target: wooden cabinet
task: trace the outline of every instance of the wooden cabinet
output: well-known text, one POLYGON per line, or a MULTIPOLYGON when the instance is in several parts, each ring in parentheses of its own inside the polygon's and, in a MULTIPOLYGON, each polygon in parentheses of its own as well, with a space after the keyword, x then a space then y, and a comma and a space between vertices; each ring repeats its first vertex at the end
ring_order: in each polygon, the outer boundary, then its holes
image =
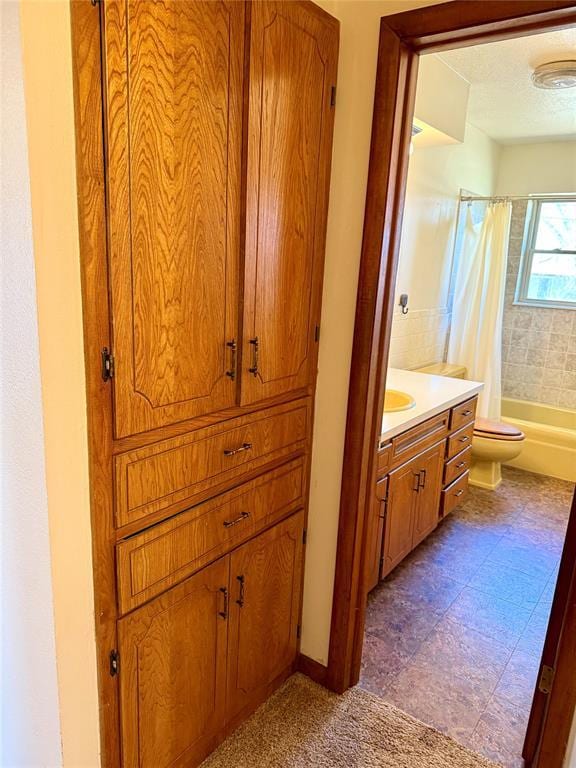
POLYGON ((245 7, 243 2, 212 2, 128 0, 107 0, 103 5, 104 84, 106 120, 109 270, 114 368, 114 426, 118 437, 160 427, 233 405, 236 401, 236 385, 229 375, 232 351, 227 347, 238 335, 241 206, 242 122, 245 7))
POLYGON ((215 563, 118 622, 120 661, 120 698, 123 768, 164 768, 197 764, 215 744, 217 735, 224 728, 226 716, 226 696, 227 620, 225 608, 229 578, 229 557, 215 563))
POLYGON ((368 520, 366 539, 366 583, 368 591, 374 588, 380 579, 385 577, 421 542, 436 528, 440 520, 464 500, 467 491, 477 398, 473 397, 392 437, 391 441, 380 446, 375 460, 376 488, 368 520), (386 494, 378 491, 383 488, 387 488, 386 494), (384 519, 383 529, 379 522, 384 519))
POLYGON ((414 526, 412 542, 414 548, 437 527, 439 519, 439 503, 442 486, 442 479, 444 467, 444 456, 447 442, 443 441, 420 455, 418 459, 418 472, 419 478, 414 520, 414 526))
POLYGON ((296 656, 302 571, 303 515, 299 513, 254 539, 234 552, 231 557, 230 580, 231 590, 228 662, 227 710, 229 719, 235 718, 244 710, 252 711, 265 697, 267 687, 290 666, 296 656))
POLYGON ((291 670, 296 654, 301 588, 303 512, 299 512, 135 611, 119 621, 121 677, 120 676, 123 768, 162 768, 197 765, 222 738, 228 725, 235 722, 240 714, 251 712, 265 697, 271 684, 280 676, 291 670))
POLYGON ((319 325, 333 119, 332 92, 336 79, 338 31, 313 4, 260 0, 251 5, 250 72, 248 130, 244 320, 242 402, 249 403, 309 386, 314 382, 317 356, 317 329, 319 325))

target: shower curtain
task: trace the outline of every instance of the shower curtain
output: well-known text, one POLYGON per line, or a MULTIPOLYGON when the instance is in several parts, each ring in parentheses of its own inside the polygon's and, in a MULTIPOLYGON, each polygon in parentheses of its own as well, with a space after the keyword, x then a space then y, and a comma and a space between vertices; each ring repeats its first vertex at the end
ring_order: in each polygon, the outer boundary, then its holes
POLYGON ((484 388, 479 397, 478 415, 489 419, 499 419, 501 415, 502 326, 511 211, 511 202, 495 202, 488 205, 483 221, 475 226, 473 222, 469 205, 467 209, 465 230, 455 283, 451 325, 447 361, 467 366, 467 378, 484 382, 484 388))

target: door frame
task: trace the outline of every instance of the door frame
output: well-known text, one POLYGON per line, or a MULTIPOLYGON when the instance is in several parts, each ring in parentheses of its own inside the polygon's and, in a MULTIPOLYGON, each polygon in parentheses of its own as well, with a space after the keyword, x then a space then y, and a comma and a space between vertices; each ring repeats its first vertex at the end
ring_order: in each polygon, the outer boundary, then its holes
MULTIPOLYGON (((348 404, 330 642, 326 684, 335 691, 342 692, 359 680, 367 594, 365 564, 366 531, 383 404, 404 202, 419 55, 576 26, 576 0, 455 0, 381 18, 371 143, 348 404)), ((573 718, 564 716, 564 722, 554 716, 555 745, 547 757, 546 768, 561 767, 565 730, 573 718)), ((576 664, 570 659, 565 660, 572 679, 562 681, 570 690, 570 702, 576 702, 576 664)), ((547 709, 553 715, 556 690, 560 689, 560 664, 547 709)), ((551 727, 550 718, 545 718, 542 741, 551 727)), ((576 605, 567 601, 576 622, 576 605)))

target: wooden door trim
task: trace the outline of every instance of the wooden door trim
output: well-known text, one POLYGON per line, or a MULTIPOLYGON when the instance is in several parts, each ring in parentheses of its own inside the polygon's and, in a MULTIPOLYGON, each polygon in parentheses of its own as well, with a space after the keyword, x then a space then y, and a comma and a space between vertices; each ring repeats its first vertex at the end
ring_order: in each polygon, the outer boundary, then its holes
MULTIPOLYGON (((576 0, 456 0, 442 4, 381 18, 371 143, 349 392, 340 510, 327 683, 334 691, 343 691, 358 681, 363 641, 366 601, 365 546, 370 500, 370 482, 373 477, 382 412, 402 218, 419 54, 522 36, 542 31, 566 28, 576 24, 576 0)), ((556 762, 547 762, 547 768, 557 764, 562 738, 556 738, 556 762)), ((576 689, 574 666, 569 659, 573 673, 571 685, 576 689)), ((553 690, 549 708, 552 712, 553 690)))

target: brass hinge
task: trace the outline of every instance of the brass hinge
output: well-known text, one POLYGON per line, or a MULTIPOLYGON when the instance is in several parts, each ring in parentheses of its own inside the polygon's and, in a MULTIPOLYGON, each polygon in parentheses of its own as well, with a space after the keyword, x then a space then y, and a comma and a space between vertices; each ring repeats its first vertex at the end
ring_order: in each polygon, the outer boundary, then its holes
POLYGON ((538 683, 538 690, 545 694, 549 694, 551 690, 555 671, 554 668, 543 664, 541 668, 540 675, 538 683))
POLYGON ((101 0, 91 0, 91 3, 93 7, 95 7, 100 4, 101 0))
POLYGON ((336 87, 335 85, 331 87, 331 91, 330 106, 334 108, 336 101, 336 87))
POLYGON ((101 352, 101 360, 102 364, 101 371, 103 381, 108 381, 114 377, 115 368, 113 355, 107 347, 104 347, 101 352))
POLYGON ((109 666, 110 676, 116 676, 119 672, 119 664, 120 658, 119 653, 115 648, 110 652, 109 659, 109 666))
POLYGON ((301 626, 299 623, 297 626, 297 631, 296 633, 297 639, 300 639, 301 635, 301 626))

